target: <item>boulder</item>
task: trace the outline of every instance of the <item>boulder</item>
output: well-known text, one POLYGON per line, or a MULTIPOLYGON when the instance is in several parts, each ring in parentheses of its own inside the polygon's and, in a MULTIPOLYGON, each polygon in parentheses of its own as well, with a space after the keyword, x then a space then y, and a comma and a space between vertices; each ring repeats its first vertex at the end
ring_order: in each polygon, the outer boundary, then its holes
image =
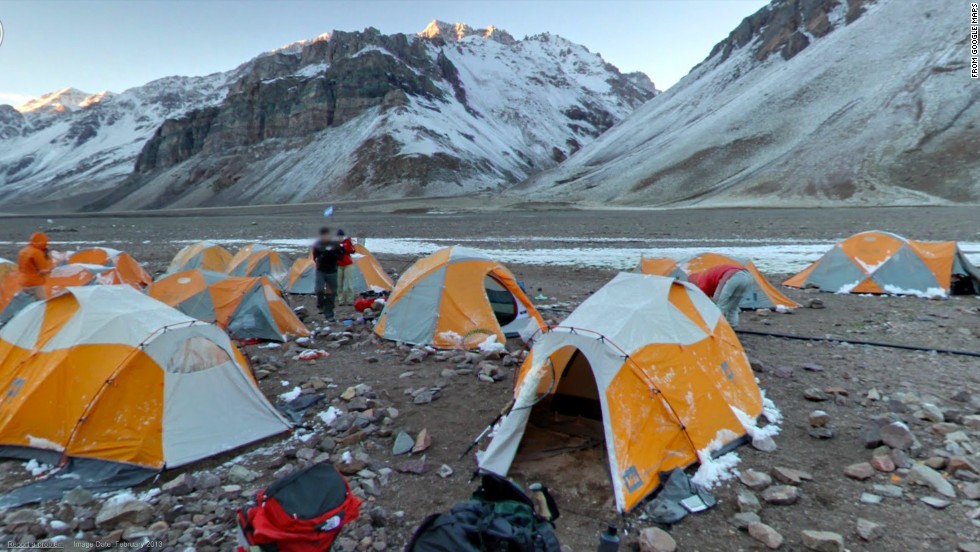
POLYGON ((774 485, 761 493, 761 496, 767 503, 775 505, 792 505, 798 501, 800 495, 799 490, 795 487, 787 485, 774 485))
POLYGON ((847 477, 858 480, 866 480, 870 478, 874 475, 875 471, 872 465, 867 462, 862 462, 847 466, 844 470, 844 473, 847 477))
POLYGON ((174 496, 181 496, 189 494, 194 490, 195 484, 194 477, 190 474, 185 472, 180 474, 173 479, 163 484, 161 488, 162 491, 174 496))
POLYGON ((105 503, 96 515, 95 523, 98 527, 105 528, 115 527, 122 524, 137 525, 143 525, 152 518, 153 508, 149 503, 133 498, 127 500, 111 499, 105 503))
POLYGON ((84 506, 90 504, 95 501, 95 497, 93 493, 79 486, 68 492, 63 496, 62 500, 63 502, 72 506, 84 506))
POLYGON ((782 544, 784 539, 781 534, 771 527, 760 522, 753 522, 748 525, 747 529, 750 536, 763 544, 768 548, 774 550, 779 548, 782 544))
POLYGON ((764 489, 772 484, 772 478, 767 474, 751 469, 748 469, 739 471, 738 478, 743 484, 750 489, 757 491, 764 489))
POLYGON ((914 436, 908 426, 901 422, 892 422, 882 427, 880 431, 881 439, 882 443, 896 449, 906 450, 912 447, 915 441, 914 436))
POLYGON ((756 522, 760 522, 761 520, 758 514, 754 512, 738 512, 730 520, 731 524, 741 530, 747 530, 749 524, 756 522))
POLYGON ((761 505, 756 495, 749 491, 745 490, 739 490, 737 493, 737 507, 739 511, 743 513, 750 512, 757 512, 761 509, 761 505))
POLYGON ((671 535, 665 531, 661 529, 653 527, 648 527, 641 530, 638 541, 640 552, 675 552, 677 548, 677 544, 671 535))
POLYGON ((427 429, 422 429, 417 436, 411 450, 412 453, 419 453, 428 449, 432 443, 432 439, 427 429))
POLYGON ((885 529, 883 525, 862 518, 858 518, 856 526, 857 533, 862 540, 870 542, 880 538, 885 534, 885 529))
POLYGON ((772 472, 775 479, 782 483, 795 485, 799 485, 805 480, 813 480, 812 474, 804 471, 785 467, 778 466, 773 468, 772 472))
POLYGON ((808 416, 808 421, 811 427, 823 427, 829 423, 830 417, 828 413, 822 410, 813 410, 808 416))
POLYGON ((916 463, 911 469, 909 473, 908 479, 913 482, 930 487, 936 492, 946 497, 955 498, 956 494, 955 487, 938 472, 922 464, 916 463))
POLYGON ((839 534, 827 531, 804 530, 801 534, 802 538, 802 544, 806 549, 818 552, 842 552, 844 549, 844 544, 843 537, 839 534))
POLYGON ((415 441, 406 431, 399 431, 396 435, 392 449, 392 454, 397 456, 398 455, 406 454, 412 451, 415 441))

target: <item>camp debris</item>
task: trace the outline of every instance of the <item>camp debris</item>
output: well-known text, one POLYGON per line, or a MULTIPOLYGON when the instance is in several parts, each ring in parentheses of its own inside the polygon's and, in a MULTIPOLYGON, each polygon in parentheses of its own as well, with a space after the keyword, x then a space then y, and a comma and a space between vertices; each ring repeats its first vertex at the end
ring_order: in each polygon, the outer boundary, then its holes
POLYGON ((100 247, 95 247, 78 251, 69 255, 67 259, 67 264, 98 265, 114 269, 113 283, 125 283, 140 287, 145 287, 152 283, 152 276, 129 254, 115 249, 100 247))
POLYGON ((266 276, 276 284, 282 284, 286 279, 288 272, 279 254, 275 251, 263 245, 257 244, 251 244, 241 248, 229 261, 226 273, 233 276, 266 276))
POLYGON ((309 335, 309 331, 283 299, 278 289, 265 277, 230 277, 225 274, 194 269, 169 275, 153 283, 147 291, 150 296, 175 308, 187 315, 206 322, 215 322, 238 339, 254 339, 284 342, 290 336, 296 337, 309 335))
POLYGON ((417 345, 429 345, 439 348, 476 348, 493 335, 500 344, 508 337, 522 336, 525 340, 546 327, 543 320, 510 271, 503 265, 472 249, 454 246, 439 250, 418 261, 406 270, 395 286, 375 327, 375 334, 386 339, 417 345))
POLYGON ((226 272, 233 256, 228 250, 221 246, 210 242, 202 241, 184 247, 174 256, 167 270, 168 274, 191 269, 198 269, 217 272, 226 272))
POLYGON ((837 244, 809 267, 783 282, 785 286, 801 288, 817 288, 824 291, 839 293, 910 295, 934 298, 957 294, 980 294, 980 269, 972 265, 954 241, 938 242, 914 241, 888 232, 868 231, 854 235, 837 244))
POLYGON ((0 388, 5 390, 0 399, 0 457, 31 458, 56 465, 73 458, 138 467, 149 473, 185 465, 288 430, 290 426, 267 401, 255 384, 243 356, 218 327, 195 320, 127 286, 76 287, 44 302, 31 304, 0 331, 0 388))
POLYGON ((777 290, 757 268, 750 259, 738 258, 716 253, 709 252, 693 256, 680 261, 676 261, 666 258, 642 258, 637 268, 637 272, 656 275, 672 277, 687 281, 688 275, 704 271, 719 265, 735 265, 746 269, 751 275, 755 283, 750 292, 742 300, 740 307, 744 309, 770 309, 777 310, 798 308, 800 305, 777 290))
POLYGON ((561 324, 536 339, 518 374, 512 408, 502 419, 487 450, 479 458, 480 469, 503 476, 508 473, 522 443, 534 440, 524 433, 531 416, 567 414, 593 420, 605 442, 617 511, 629 511, 661 484, 661 474, 711 458, 743 442, 763 410, 763 399, 738 339, 713 302, 691 284, 660 276, 621 273, 581 304, 561 324))
MULTIPOLYGON (((390 291, 395 284, 371 252, 361 244, 357 244, 352 255, 353 265, 353 286, 355 293, 390 291)), ((309 256, 296 259, 291 268, 286 283, 286 292, 293 294, 313 294, 315 283, 315 266, 313 261, 309 256)))

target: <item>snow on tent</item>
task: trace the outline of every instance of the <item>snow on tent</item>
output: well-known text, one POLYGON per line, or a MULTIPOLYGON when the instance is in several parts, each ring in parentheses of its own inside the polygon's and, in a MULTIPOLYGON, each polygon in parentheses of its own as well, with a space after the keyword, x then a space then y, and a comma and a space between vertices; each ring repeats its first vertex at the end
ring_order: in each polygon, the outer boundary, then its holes
POLYGON ((198 269, 217 272, 224 272, 228 269, 232 256, 230 252, 222 246, 208 242, 198 242, 182 248, 173 258, 167 270, 168 274, 191 269, 198 269))
POLYGON ((908 295, 924 297, 944 297, 952 294, 980 294, 980 270, 973 266, 953 241, 941 242, 914 241, 888 232, 870 231, 857 234, 837 244, 809 267, 785 281, 783 285, 800 288, 817 288, 827 292, 908 295))
POLYGON ((262 245, 252 244, 242 248, 230 259, 226 272, 233 276, 266 276, 277 284, 283 283, 288 273, 280 256, 277 252, 262 245))
POLYGON ((109 248, 96 247, 81 250, 70 255, 67 260, 68 264, 76 264, 99 265, 114 269, 114 283, 125 283, 140 287, 145 287, 152 283, 152 278, 134 258, 127 253, 109 248))
MULTIPOLYGON (((73 287, 57 297, 30 305, 0 331, 0 456, 60 464, 74 475, 48 478, 51 485, 65 484, 55 495, 93 479, 93 485, 128 486, 164 469, 179 467, 288 430, 289 426, 258 389, 245 360, 221 329, 191 318, 127 286, 73 287)), ((19 498, 9 494, 0 499, 0 504, 23 503, 53 490, 23 488, 19 498)))
POLYGON ((528 422, 563 417, 579 425, 590 422, 604 441, 617 511, 629 511, 661 484, 661 474, 707 460, 743 442, 763 409, 763 398, 739 341, 712 301, 692 284, 658 276, 621 273, 581 304, 562 323, 536 339, 518 374, 512 407, 497 427, 491 444, 479 459, 480 469, 505 476, 522 454, 535 454, 535 432, 527 429, 528 422))
POLYGON ((215 322, 235 337, 241 339, 258 339, 272 341, 286 341, 287 336, 307 336, 309 332, 283 299, 278 289, 265 277, 230 277, 224 274, 194 269, 171 274, 153 283, 147 291, 150 296, 179 310, 185 314, 206 322, 215 322))
POLYGON ((743 298, 740 307, 744 309, 756 309, 799 308, 799 304, 787 297, 775 288, 756 267, 751 260, 732 257, 716 253, 708 252, 693 256, 678 262, 665 258, 642 258, 637 269, 640 273, 674 277, 687 281, 687 275, 704 271, 719 265, 726 264, 736 265, 746 269, 752 276, 755 283, 750 293, 743 298))
MULTIPOLYGON (((352 258, 354 262, 353 277, 353 285, 355 293, 360 293, 368 291, 390 291, 394 283, 374 256, 362 244, 357 244, 352 258)), ((314 294, 315 268, 313 261, 308 257, 303 257, 294 261, 287 279, 286 291, 293 294, 314 294)))
POLYGON ((471 249, 455 246, 439 250, 413 264, 397 282, 375 327, 375 334, 390 340, 419 345, 430 345, 441 348, 475 348, 493 335, 501 344, 507 336, 528 337, 545 328, 543 320, 510 271, 501 264, 471 249))

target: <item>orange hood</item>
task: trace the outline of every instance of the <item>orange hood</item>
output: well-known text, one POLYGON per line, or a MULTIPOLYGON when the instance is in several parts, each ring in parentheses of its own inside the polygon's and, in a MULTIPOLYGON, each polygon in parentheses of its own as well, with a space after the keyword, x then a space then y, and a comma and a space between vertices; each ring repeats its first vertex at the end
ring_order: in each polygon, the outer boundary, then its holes
POLYGON ((30 239, 30 245, 38 249, 43 250, 47 249, 48 241, 48 237, 42 232, 35 232, 30 239))

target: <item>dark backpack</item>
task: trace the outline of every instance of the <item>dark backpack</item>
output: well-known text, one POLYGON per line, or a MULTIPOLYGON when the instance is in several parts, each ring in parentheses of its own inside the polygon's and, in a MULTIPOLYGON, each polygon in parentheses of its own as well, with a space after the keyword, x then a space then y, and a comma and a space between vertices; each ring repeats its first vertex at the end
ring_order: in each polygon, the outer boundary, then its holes
MULTIPOLYGON (((489 474, 484 476, 481 486, 468 501, 457 504, 448 513, 432 515, 423 520, 406 548, 405 552, 560 552, 560 544, 554 532, 553 524, 535 513, 531 499, 515 485, 504 479, 489 474)), ((557 508, 545 489, 546 500, 555 520, 558 516, 557 508)))
POLYGON ((319 463, 275 481, 237 513, 242 543, 238 552, 258 551, 265 552, 327 552, 343 527, 358 518, 360 500, 352 494, 347 480, 329 463, 319 463))

